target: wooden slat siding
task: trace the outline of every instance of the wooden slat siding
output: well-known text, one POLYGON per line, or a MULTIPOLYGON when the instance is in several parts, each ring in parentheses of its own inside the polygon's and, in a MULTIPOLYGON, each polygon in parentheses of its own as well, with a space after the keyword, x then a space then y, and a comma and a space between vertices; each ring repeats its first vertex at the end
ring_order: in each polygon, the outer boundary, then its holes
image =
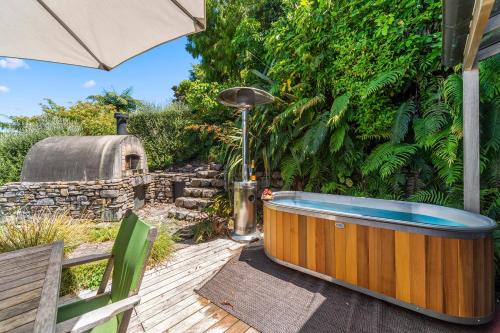
POLYGON ((290 222, 292 214, 288 213, 284 213, 283 216, 283 260, 287 262, 291 262, 291 247, 290 240, 291 236, 290 229, 290 222))
POLYGON ((326 274, 332 277, 336 277, 335 270, 335 226, 333 221, 325 221, 324 229, 325 233, 325 256, 326 274))
POLYGON ((369 289, 378 292, 382 292, 382 264, 381 241, 381 232, 379 228, 369 228, 368 234, 369 242, 369 289))
POLYGON ((381 289, 383 294, 390 296, 395 297, 395 234, 393 230, 384 229, 380 229, 381 247, 381 289))
POLYGON ((473 240, 458 240, 458 283, 459 305, 459 316, 472 317, 474 316, 474 271, 473 248, 473 240))
POLYGON ((277 232, 276 239, 276 256, 278 259, 283 260, 283 218, 285 213, 281 211, 277 211, 276 214, 276 234, 277 232))
POLYGON ((368 238, 368 227, 359 225, 357 227, 357 275, 358 285, 365 288, 369 288, 369 256, 368 249, 369 251, 368 238))
POLYGON ((423 308, 427 307, 426 296, 427 285, 426 262, 427 258, 426 253, 426 242, 428 237, 424 235, 410 233, 410 240, 410 293, 411 303, 419 306, 423 308))
POLYGON ((334 225, 335 231, 334 247, 335 249, 335 266, 336 278, 340 280, 346 280, 346 229, 344 224, 344 228, 340 228, 334 225))
POLYGON ((299 265, 302 267, 307 267, 307 220, 305 216, 301 215, 299 215, 298 219, 299 231, 298 235, 299 239, 299 265))
POLYGON ((346 270, 346 281, 356 286, 358 282, 358 274, 357 267, 358 263, 357 242, 357 233, 358 225, 345 223, 346 235, 346 250, 345 254, 346 270))
POLYGON ((316 271, 323 274, 326 274, 326 257, 325 224, 330 222, 319 218, 315 220, 316 226, 315 242, 316 260, 316 271))
POLYGON ((426 263, 427 279, 427 291, 426 295, 427 301, 427 308, 428 308, 437 312, 443 312, 444 308, 443 269, 443 239, 439 237, 429 237, 427 244, 427 248, 428 258, 426 263))
POLYGON ((411 297, 410 286, 410 234, 407 232, 395 231, 395 256, 396 278, 396 298, 397 298, 406 302, 410 302, 411 297))
POLYGON ((285 245, 282 260, 293 263, 294 252, 296 255, 296 262, 301 266, 316 272, 328 275, 356 286, 363 287, 420 307, 453 316, 470 317, 483 317, 489 315, 494 309, 493 243, 491 237, 477 240, 466 240, 439 237, 372 227, 343 222, 342 218, 334 220, 327 220, 315 217, 283 213, 282 221, 283 225, 282 232, 284 241, 290 239, 290 255, 285 245))
MULTIPOLYGON (((476 281, 485 281, 485 260, 484 253, 485 255, 484 239, 479 239, 474 241, 474 257, 477 270, 475 273, 475 277, 476 281)), ((486 288, 483 284, 479 284, 475 290, 475 298, 478 302, 475 304, 476 310, 476 316, 479 316, 486 311, 486 307, 484 300, 486 296, 486 288)))
POLYGON ((307 236, 306 267, 311 270, 316 271, 316 217, 307 216, 306 218, 307 236))
POLYGON ((271 235, 270 226, 271 222, 270 215, 270 209, 265 207, 264 207, 263 211, 264 217, 263 215, 264 223, 263 221, 264 227, 264 246, 267 251, 270 251, 270 239, 271 235))
POLYGON ((458 278, 458 240, 456 239, 444 238, 443 242, 444 256, 444 270, 443 274, 444 288, 444 312, 450 315, 459 316, 458 278))
POLYGON ((276 220, 277 214, 276 210, 272 209, 270 211, 270 219, 271 223, 270 228, 271 235, 270 239, 271 245, 270 243, 271 249, 270 254, 275 257, 276 257, 277 249, 277 230, 276 228, 277 224, 276 220))
POLYGON ((485 246, 485 265, 484 263, 485 271, 485 295, 484 302, 486 303, 485 308, 485 314, 493 312, 495 309, 495 285, 494 287, 495 279, 495 273, 493 267, 494 260, 493 245, 493 241, 492 237, 488 237, 483 239, 485 246))
POLYGON ((291 218, 290 224, 291 242, 291 263, 297 265, 299 265, 299 234, 298 215, 292 213, 291 218))

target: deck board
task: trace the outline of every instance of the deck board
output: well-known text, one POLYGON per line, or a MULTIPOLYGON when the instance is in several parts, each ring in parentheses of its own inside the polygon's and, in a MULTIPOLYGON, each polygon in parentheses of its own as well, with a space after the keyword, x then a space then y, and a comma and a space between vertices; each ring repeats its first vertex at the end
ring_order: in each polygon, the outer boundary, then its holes
MULTIPOLYGON (((189 332, 193 333, 206 332, 229 332, 234 333, 257 332, 245 323, 229 314, 224 310, 196 293, 195 289, 199 288, 214 275, 235 255, 242 245, 227 239, 217 239, 212 241, 187 247, 177 251, 169 262, 155 267, 145 272, 140 291, 141 303, 135 307, 128 329, 128 333, 179 332, 189 332)), ((95 292, 84 291, 78 297, 83 298, 92 296, 95 292)))

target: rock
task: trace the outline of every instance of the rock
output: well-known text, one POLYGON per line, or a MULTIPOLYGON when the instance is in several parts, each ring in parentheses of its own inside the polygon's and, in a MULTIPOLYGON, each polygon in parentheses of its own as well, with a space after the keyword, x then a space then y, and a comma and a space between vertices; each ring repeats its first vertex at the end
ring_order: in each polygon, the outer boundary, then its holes
POLYGON ((118 190, 102 190, 100 193, 101 197, 106 198, 117 198, 120 194, 118 190))
POLYGON ((54 199, 52 198, 43 198, 45 199, 40 199, 35 202, 35 205, 38 206, 50 206, 55 204, 54 199))
POLYGON ((61 196, 65 197, 69 196, 69 190, 66 188, 64 188, 60 190, 61 196))

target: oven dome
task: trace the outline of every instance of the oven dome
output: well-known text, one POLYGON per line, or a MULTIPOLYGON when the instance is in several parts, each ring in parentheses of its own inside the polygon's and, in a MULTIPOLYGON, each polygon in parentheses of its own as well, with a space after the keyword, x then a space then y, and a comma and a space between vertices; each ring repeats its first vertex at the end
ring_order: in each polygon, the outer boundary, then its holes
POLYGON ((83 181, 120 179, 130 175, 148 172, 147 160, 143 146, 137 137, 130 135, 112 135, 108 136, 72 136, 50 137, 40 141, 30 149, 25 159, 21 175, 21 182, 83 181))

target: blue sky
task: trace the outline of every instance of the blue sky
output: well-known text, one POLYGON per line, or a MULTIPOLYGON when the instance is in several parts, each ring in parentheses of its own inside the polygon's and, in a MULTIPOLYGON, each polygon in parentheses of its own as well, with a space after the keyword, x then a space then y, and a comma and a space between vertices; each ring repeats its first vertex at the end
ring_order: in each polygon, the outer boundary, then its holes
POLYGON ((189 70, 197 61, 185 50, 186 38, 184 37, 158 47, 134 58, 126 62, 109 72, 105 71, 74 66, 33 61, 22 61, 14 59, 0 58, 0 115, 33 115, 41 113, 40 104, 44 98, 51 98, 57 103, 66 106, 76 101, 84 99, 89 95, 101 93, 105 89, 115 89, 119 91, 129 87, 133 87, 133 96, 139 99, 159 103, 169 102, 173 98, 172 86, 189 77, 189 70))

